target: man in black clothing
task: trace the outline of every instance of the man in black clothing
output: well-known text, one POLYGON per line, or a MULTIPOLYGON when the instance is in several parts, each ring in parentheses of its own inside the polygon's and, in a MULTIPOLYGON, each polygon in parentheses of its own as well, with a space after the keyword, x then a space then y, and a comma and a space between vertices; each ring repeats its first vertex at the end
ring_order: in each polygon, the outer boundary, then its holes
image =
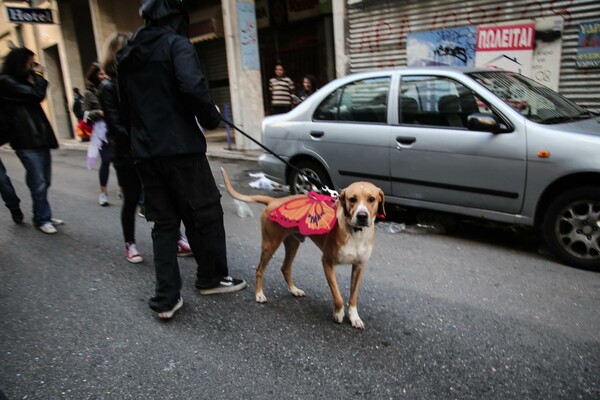
POLYGON ((155 296, 150 299, 149 306, 162 318, 170 318, 183 305, 180 294, 181 279, 176 255, 180 221, 184 223, 188 239, 198 266, 196 284, 200 294, 226 293, 241 290, 248 285, 242 280, 231 278, 228 272, 223 214, 219 192, 206 157, 206 141, 200 126, 210 129, 216 128, 220 121, 220 112, 211 100, 195 49, 187 37, 189 21, 181 0, 143 0, 140 12, 147 24, 138 30, 119 55, 118 71, 122 113, 125 125, 129 127, 132 141, 132 152, 144 188, 147 219, 155 223, 152 232, 156 277, 155 296))

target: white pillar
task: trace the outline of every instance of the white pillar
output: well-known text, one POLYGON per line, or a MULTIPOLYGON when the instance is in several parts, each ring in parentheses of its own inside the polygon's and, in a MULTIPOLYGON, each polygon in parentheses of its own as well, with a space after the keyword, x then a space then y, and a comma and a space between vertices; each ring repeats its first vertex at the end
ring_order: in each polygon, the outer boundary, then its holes
MULTIPOLYGON (((264 115, 259 53, 258 48, 258 34, 256 21, 254 0, 222 0, 222 7, 229 79, 231 95, 233 122, 242 130, 251 136, 255 140, 261 143, 261 126, 264 115)), ((257 145, 235 130, 235 140, 237 150, 251 150, 260 149, 257 145)))
POLYGON ((342 77, 346 75, 348 70, 347 67, 348 58, 346 54, 346 18, 345 1, 337 0, 332 1, 333 24, 334 32, 335 54, 336 77, 342 77))

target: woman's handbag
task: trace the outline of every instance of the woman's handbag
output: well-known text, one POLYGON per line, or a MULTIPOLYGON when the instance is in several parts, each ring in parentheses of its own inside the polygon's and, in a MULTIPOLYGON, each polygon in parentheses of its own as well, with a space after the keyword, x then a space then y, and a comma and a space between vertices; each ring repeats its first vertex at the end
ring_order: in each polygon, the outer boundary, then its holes
POLYGON ((91 126, 82 119, 78 123, 75 131, 76 135, 82 139, 82 141, 89 141, 92 135, 92 126, 91 126))

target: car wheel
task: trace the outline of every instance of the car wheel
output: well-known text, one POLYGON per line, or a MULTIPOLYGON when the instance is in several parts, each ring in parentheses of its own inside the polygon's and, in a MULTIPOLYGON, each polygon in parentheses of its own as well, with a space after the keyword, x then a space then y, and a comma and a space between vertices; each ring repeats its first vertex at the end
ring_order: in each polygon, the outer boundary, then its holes
POLYGON ((321 188, 308 180, 307 176, 318 180, 328 187, 329 189, 333 189, 330 178, 325 170, 321 165, 314 161, 302 161, 295 165, 296 167, 301 173, 296 170, 292 170, 290 176, 290 191, 294 194, 298 194, 307 193, 311 191, 320 192, 321 188))
POLYGON ((552 201, 546 212, 542 228, 545 240, 551 252, 555 254, 564 262, 572 266, 580 268, 600 271, 600 189, 593 187, 583 187, 570 190, 560 195, 552 201))

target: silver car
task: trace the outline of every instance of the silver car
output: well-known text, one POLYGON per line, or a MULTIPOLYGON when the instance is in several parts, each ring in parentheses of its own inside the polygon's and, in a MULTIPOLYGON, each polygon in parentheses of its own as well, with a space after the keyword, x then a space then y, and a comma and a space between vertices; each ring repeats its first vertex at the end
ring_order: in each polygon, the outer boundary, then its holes
MULTIPOLYGON (((317 178, 330 188, 342 188, 357 180, 369 180, 383 189, 388 203, 465 215, 508 223, 539 227, 550 250, 568 265, 600 271, 600 122, 597 116, 566 99, 554 91, 516 73, 498 70, 467 68, 433 67, 384 70, 354 74, 332 81, 287 114, 266 117, 263 123, 263 144, 307 175, 317 178)), ((317 189, 300 173, 268 153, 259 158, 260 167, 271 180, 289 185, 293 193, 317 189)))

